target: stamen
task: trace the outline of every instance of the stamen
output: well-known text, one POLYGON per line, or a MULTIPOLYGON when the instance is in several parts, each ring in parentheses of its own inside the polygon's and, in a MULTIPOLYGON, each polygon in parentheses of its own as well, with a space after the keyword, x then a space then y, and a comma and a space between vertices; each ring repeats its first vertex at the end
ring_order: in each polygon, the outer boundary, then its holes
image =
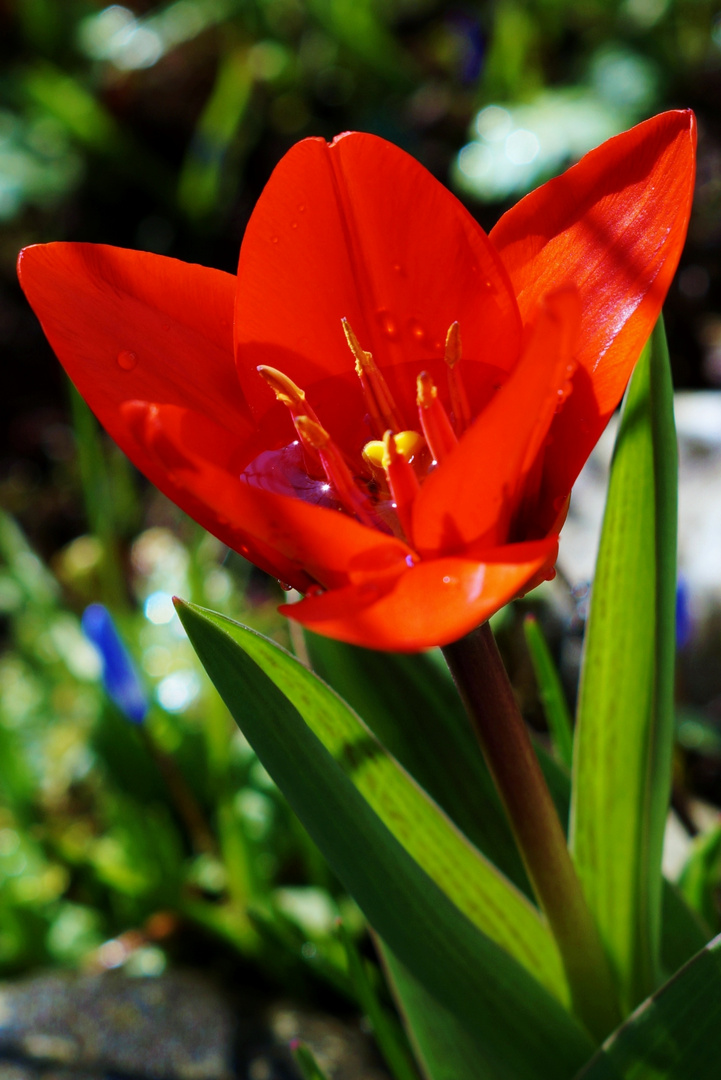
POLYGON ((384 448, 383 465, 401 526, 407 538, 411 537, 412 513, 413 502, 420 488, 417 476, 402 451, 398 446, 398 438, 389 430, 384 433, 383 444, 384 448))
POLYGON ((421 372, 417 379, 417 402, 419 415, 425 438, 435 461, 440 462, 454 449, 458 441, 444 407, 438 396, 437 388, 429 372, 421 372))
POLYGON ((371 353, 363 350, 347 319, 343 318, 342 323, 347 342, 355 359, 355 370, 361 382, 369 414, 379 437, 389 427, 399 431, 403 425, 398 410, 381 370, 375 362, 371 353))
MULTIPOLYGON (((307 401, 305 392, 295 384, 289 376, 279 370, 267 365, 259 365, 256 369, 273 391, 277 400, 288 408, 298 435, 301 435, 297 422, 300 416, 306 417, 319 424, 318 417, 307 401)), ((318 452, 309 445, 301 438, 307 472, 310 477, 317 478, 324 476, 324 470, 318 452)))
POLYGON ((305 416, 318 423, 318 419, 312 408, 307 402, 305 392, 297 386, 289 376, 279 370, 267 365, 259 365, 256 369, 273 391, 275 393, 276 399, 288 407, 294 419, 299 416, 305 416))
POLYGON ((455 321, 449 328, 446 339, 445 348, 445 360, 448 367, 448 383, 451 405, 455 423, 455 430, 459 436, 467 429, 471 422, 471 411, 464 383, 460 372, 456 366, 462 357, 461 342, 459 323, 455 321))
POLYGON ((320 459, 328 482, 344 507, 364 524, 374 528, 378 528, 378 519, 374 512, 372 503, 358 486, 340 450, 320 423, 308 416, 295 417, 295 424, 304 446, 316 451, 320 459))

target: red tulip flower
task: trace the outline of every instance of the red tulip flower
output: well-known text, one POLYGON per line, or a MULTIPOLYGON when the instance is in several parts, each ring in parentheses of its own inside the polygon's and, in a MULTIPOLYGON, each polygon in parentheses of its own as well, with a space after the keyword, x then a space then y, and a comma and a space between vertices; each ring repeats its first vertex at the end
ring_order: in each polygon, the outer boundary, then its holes
POLYGON ((305 595, 282 611, 317 632, 369 647, 411 651, 456 640, 536 581, 552 574, 560 528, 574 481, 622 395, 632 368, 659 314, 685 239, 694 179, 695 124, 690 111, 662 114, 607 142, 507 211, 488 237, 462 205, 413 158, 380 138, 358 133, 300 142, 280 161, 254 210, 242 244, 237 276, 164 257, 103 246, 58 243, 24 249, 19 260, 20 281, 57 355, 99 419, 134 463, 166 494, 225 543, 305 595))

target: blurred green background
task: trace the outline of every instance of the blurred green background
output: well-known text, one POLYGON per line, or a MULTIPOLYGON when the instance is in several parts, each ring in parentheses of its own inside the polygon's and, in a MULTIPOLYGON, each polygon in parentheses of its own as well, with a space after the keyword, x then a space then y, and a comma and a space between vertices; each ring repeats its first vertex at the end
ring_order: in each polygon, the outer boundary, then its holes
MULTIPOLYGON (((172 592, 229 613, 288 644, 288 628, 275 613, 280 588, 198 529, 132 471, 69 388, 15 282, 14 261, 22 245, 56 239, 94 241, 140 248, 234 271, 245 222, 273 166, 293 142, 307 135, 332 136, 348 128, 375 132, 403 146, 453 189, 487 228, 509 203, 604 139, 663 108, 693 106, 700 128, 698 188, 689 242, 665 310, 677 386, 721 387, 721 11, 712 0, 515 0, 454 4, 423 0, 199 0, 105 6, 85 0, 3 0, 0 17, 0 456, 0 976, 51 963, 159 973, 171 957, 248 965, 271 986, 354 998, 333 921, 340 913, 354 935, 362 925, 213 693, 180 629, 169 599, 172 592), (103 696, 98 658, 80 633, 79 614, 97 599, 111 607, 153 702, 145 728, 132 727, 103 696)), ((688 891, 718 929, 719 832, 694 862, 688 891)), ((697 714, 685 715, 694 753, 718 780, 720 735, 697 714)), ((689 762, 679 750, 679 786, 685 791, 689 762)), ((525 702, 538 719, 538 702, 527 688, 525 702)))

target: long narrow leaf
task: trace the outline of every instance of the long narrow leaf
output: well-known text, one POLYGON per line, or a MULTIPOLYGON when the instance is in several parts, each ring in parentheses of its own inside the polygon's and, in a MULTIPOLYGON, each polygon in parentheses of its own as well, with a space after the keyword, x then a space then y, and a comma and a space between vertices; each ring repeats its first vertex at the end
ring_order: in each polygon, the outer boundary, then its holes
POLYGON ((554 664, 552 656, 535 616, 529 614, 524 620, 524 632, 539 690, 539 694, 551 736, 554 750, 561 763, 568 768, 572 766, 573 746, 573 736, 572 721, 559 675, 554 664))
POLYGON ((588 1065, 579 1073, 577 1080, 702 1080, 718 1080, 721 1059, 721 935, 707 946, 655 995, 643 1003, 629 1019, 610 1037, 588 1065))
POLYGON ((475 1040, 457 1019, 439 1004, 396 958, 390 950, 381 944, 381 950, 388 979, 404 1019, 413 1048, 427 1080, 478 1080, 478 1054, 475 1040))
POLYGON ((473 844, 530 897, 532 892, 495 787, 444 660, 431 654, 388 654, 361 648, 306 632, 306 640, 314 669, 365 721, 384 746, 448 814, 473 844))
POLYGON ((626 398, 615 448, 587 632, 576 730, 572 804, 572 850, 585 890, 618 975, 626 1007, 634 1006, 658 984, 661 917, 661 847, 669 797, 672 711, 676 509, 676 458, 673 404, 663 328, 659 323, 636 368, 626 398))
MULTIPOLYGON (((522 966, 488 936, 479 931, 394 836, 356 786, 372 763, 385 760, 384 773, 374 771, 367 792, 396 788, 393 763, 365 727, 319 679, 273 643, 219 615, 183 604, 179 609, 185 627, 204 666, 260 758, 349 892, 353 895, 377 932, 408 970, 473 1035, 479 1053, 479 1073, 495 1080, 561 1080, 577 1070, 592 1050, 591 1042, 561 1005, 522 966), (327 743, 308 724, 312 717, 327 743)), ((392 806, 402 821, 409 803, 394 797, 392 806)), ((402 838, 411 844, 419 842, 410 835, 402 838)), ((425 832, 416 819, 416 834, 425 832)), ((420 802, 411 811, 419 814, 420 802)))

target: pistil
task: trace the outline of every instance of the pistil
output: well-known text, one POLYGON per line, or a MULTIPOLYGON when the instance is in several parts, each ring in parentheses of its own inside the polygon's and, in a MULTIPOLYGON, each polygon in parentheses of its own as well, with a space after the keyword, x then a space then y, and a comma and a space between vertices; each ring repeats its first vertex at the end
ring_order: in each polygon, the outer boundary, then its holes
POLYGON ((370 499, 359 487, 340 451, 322 425, 308 416, 295 417, 295 424, 304 447, 314 450, 318 455, 328 482, 338 499, 347 511, 356 516, 363 524, 376 529, 379 523, 370 499))
POLYGON ((399 430, 404 426, 394 400, 381 371, 375 362, 371 353, 363 350, 348 320, 344 318, 342 323, 347 342, 354 356, 356 372, 360 380, 369 414, 379 440, 388 428, 399 430))
POLYGON ((417 379, 417 404, 424 435, 435 461, 440 463, 454 449, 458 441, 446 411, 438 396, 437 388, 429 372, 422 372, 417 379))
POLYGON ((451 404, 456 434, 460 437, 471 424, 471 412, 467 394, 461 373, 457 366, 462 354, 460 330, 457 320, 449 328, 446 339, 444 357, 448 371, 448 384, 451 404))
POLYGON ((398 445, 397 438, 389 429, 384 435, 383 442, 384 448, 383 465, 399 521, 407 539, 411 538, 412 510, 413 502, 420 488, 420 484, 412 466, 398 445))

